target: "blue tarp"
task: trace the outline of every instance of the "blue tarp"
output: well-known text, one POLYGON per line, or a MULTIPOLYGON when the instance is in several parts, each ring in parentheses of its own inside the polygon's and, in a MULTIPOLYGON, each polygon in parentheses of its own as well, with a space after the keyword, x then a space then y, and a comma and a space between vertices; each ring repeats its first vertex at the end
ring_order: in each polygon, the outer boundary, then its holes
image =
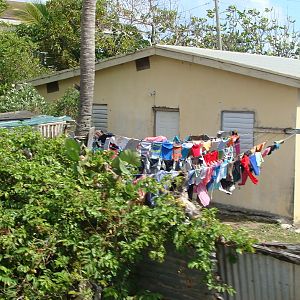
POLYGON ((61 122, 68 121, 72 121, 72 118, 67 116, 57 117, 50 116, 44 115, 39 115, 41 116, 32 117, 31 119, 20 121, 8 121, 0 122, 0 127, 3 128, 9 128, 25 126, 35 126, 44 124, 61 122))

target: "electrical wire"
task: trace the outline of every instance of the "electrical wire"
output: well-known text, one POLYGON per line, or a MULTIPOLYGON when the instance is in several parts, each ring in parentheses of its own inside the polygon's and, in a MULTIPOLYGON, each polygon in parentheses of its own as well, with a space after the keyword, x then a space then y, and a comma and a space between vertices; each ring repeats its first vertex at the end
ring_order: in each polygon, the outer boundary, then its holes
POLYGON ((193 10, 204 6, 208 5, 212 3, 210 0, 209 2, 202 4, 186 10, 180 12, 179 14, 182 14, 193 10))

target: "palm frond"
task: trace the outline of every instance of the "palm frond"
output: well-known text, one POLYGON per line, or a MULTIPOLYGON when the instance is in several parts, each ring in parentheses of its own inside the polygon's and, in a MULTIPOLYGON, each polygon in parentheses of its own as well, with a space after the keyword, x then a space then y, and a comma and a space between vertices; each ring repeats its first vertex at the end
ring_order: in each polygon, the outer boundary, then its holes
POLYGON ((25 8, 23 9, 14 9, 13 11, 13 15, 20 20, 28 24, 39 24, 41 21, 49 16, 49 13, 47 8, 46 5, 40 2, 36 2, 38 3, 26 3, 25 8))

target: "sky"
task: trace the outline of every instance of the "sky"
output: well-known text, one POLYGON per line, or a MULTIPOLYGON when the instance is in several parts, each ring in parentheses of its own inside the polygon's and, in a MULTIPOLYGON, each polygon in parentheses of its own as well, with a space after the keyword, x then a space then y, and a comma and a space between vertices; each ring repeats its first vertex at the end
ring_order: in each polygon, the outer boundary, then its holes
MULTIPOLYGON (((286 20, 287 16, 289 16, 296 21, 295 28, 300 31, 300 0, 219 0, 220 9, 221 13, 227 7, 232 4, 235 4, 239 9, 254 8, 261 10, 267 7, 269 8, 273 7, 277 18, 283 22, 286 20)), ((206 9, 214 8, 214 0, 177 0, 179 4, 179 10, 196 15, 201 16, 206 9)), ((24 2, 33 2, 30 0, 17 0, 24 2)), ((41 0, 44 2, 47 0, 41 0)))
MULTIPOLYGON (((297 30, 300 30, 300 0, 219 0, 220 10, 221 14, 227 6, 234 4, 240 9, 255 8, 261 10, 267 7, 269 8, 273 7, 276 17, 283 22, 286 20, 287 16, 289 16, 296 21, 295 26, 297 30)), ((188 10, 192 14, 199 15, 203 14, 203 10, 209 9, 214 7, 214 0, 178 0, 180 7, 183 11, 188 10)), ((222 18, 222 13, 220 17, 222 18)))

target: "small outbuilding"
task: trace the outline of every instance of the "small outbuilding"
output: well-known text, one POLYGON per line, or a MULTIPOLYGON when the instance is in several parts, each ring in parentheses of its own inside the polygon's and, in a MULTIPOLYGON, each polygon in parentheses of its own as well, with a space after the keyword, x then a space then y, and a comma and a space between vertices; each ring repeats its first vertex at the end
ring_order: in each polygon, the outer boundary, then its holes
MULTIPOLYGON (((93 109, 93 121, 96 128, 110 131, 120 135, 139 138, 156 135, 171 137, 178 135, 183 138, 189 135, 207 134, 213 136, 220 130, 236 130, 240 133, 242 150, 246 150, 262 142, 272 144, 274 140, 286 139, 280 150, 265 159, 264 167, 257 186, 250 182, 231 196, 215 193, 213 200, 216 204, 238 210, 246 210, 255 214, 286 218, 296 223, 300 223, 300 136, 297 132, 300 127, 300 60, 251 54, 222 51, 189 47, 158 45, 131 54, 107 59, 96 63, 95 91, 93 109)), ((80 83, 80 68, 62 71, 30 81, 46 99, 53 100, 61 96, 67 88, 80 83)))

